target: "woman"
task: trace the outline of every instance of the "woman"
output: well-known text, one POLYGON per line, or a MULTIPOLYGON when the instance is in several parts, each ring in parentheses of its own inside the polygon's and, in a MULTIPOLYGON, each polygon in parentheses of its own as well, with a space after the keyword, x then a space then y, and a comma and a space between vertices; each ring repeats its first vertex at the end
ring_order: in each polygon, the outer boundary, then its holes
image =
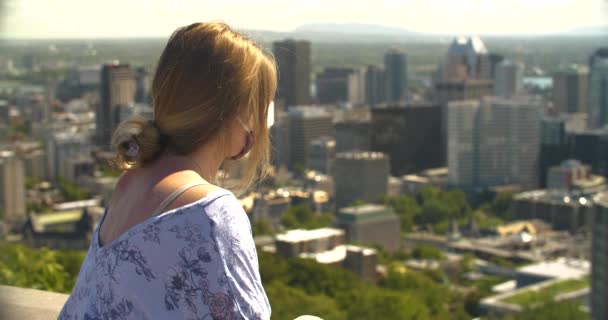
POLYGON ((267 123, 268 109, 276 90, 276 67, 273 59, 251 41, 222 23, 196 23, 177 30, 170 38, 160 58, 152 85, 154 121, 132 118, 121 124, 115 131, 112 143, 117 152, 115 164, 124 171, 96 231, 72 293, 59 315, 62 319, 270 319, 270 306, 260 280, 257 257, 248 218, 234 195, 229 191, 211 184, 222 165, 248 154, 245 184, 250 183, 257 174, 264 172, 269 160, 269 141, 267 123))

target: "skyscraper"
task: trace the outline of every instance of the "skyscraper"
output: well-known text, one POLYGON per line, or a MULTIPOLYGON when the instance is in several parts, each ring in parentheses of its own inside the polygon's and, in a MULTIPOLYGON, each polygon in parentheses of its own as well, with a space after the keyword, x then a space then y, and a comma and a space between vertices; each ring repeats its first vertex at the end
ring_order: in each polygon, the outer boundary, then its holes
POLYGON ((324 69, 321 73, 317 74, 315 79, 316 85, 316 93, 318 101, 322 104, 341 103, 348 101, 349 97, 349 76, 355 72, 352 68, 336 67, 329 67, 324 69))
POLYGON ((121 64, 117 63, 106 64, 102 67, 100 89, 100 100, 97 107, 96 118, 96 136, 98 145, 104 148, 109 148, 112 134, 119 123, 120 113, 120 108, 127 107, 134 103, 136 86, 133 72, 131 68, 128 64, 121 64))
POLYGON ((463 101, 455 101, 448 103, 447 110, 447 151, 448 173, 448 184, 454 186, 467 189, 474 187, 477 181, 477 164, 478 156, 477 152, 478 140, 478 112, 480 104, 478 100, 467 100, 463 101))
POLYGON ((608 319, 608 227, 608 193, 604 192, 594 198, 596 209, 592 232, 592 268, 591 291, 591 319, 598 320, 608 319))
POLYGON ((546 187, 547 174, 550 167, 557 165, 567 158, 568 154, 568 148, 566 132, 566 118, 561 115, 559 116, 545 116, 541 118, 540 154, 539 157, 539 179, 540 187, 546 187))
POLYGON ((386 193, 390 168, 388 156, 382 153, 376 152, 353 151, 351 152, 337 153, 333 173, 335 187, 336 205, 338 209, 349 205, 357 200, 370 201, 376 201, 378 197, 386 193))
POLYGON ((289 154, 288 167, 292 169, 297 165, 307 166, 307 156, 308 146, 312 140, 325 136, 333 137, 333 119, 330 113, 320 108, 309 106, 298 106, 300 107, 291 108, 288 113, 288 126, 287 126, 289 146, 289 154))
POLYGON ((8 221, 17 222, 25 219, 26 212, 25 189, 25 182, 23 162, 11 151, 0 151, 0 218, 8 221))
POLYGON ((366 68, 355 68, 352 73, 348 75, 348 101, 351 106, 361 106, 365 105, 366 101, 366 68))
POLYGON ((553 75, 553 104, 556 110, 563 113, 583 113, 587 112, 588 84, 588 73, 587 69, 581 66, 573 65, 565 69, 560 70, 553 75))
POLYGON ((507 98, 518 94, 521 92, 523 84, 523 77, 524 67, 522 63, 509 61, 510 60, 505 60, 496 65, 495 76, 495 83, 494 87, 496 96, 507 98))
POLYGON ((385 101, 386 94, 386 90, 385 86, 386 78, 385 71, 380 67, 372 65, 368 65, 366 69, 365 78, 365 95, 366 103, 371 107, 375 107, 376 105, 385 101))
POLYGON ((494 81, 485 79, 481 80, 471 79, 467 79, 463 80, 448 80, 435 83, 434 87, 435 91, 434 96, 434 102, 446 107, 448 102, 453 101, 477 99, 492 95, 494 92, 494 81))
POLYGON ((528 97, 519 97, 511 99, 504 99, 496 97, 485 97, 479 104, 474 101, 453 102, 448 105, 448 154, 449 180, 450 184, 458 186, 484 188, 508 184, 518 184, 524 189, 536 188, 538 184, 538 168, 540 124, 539 112, 541 107, 541 102, 528 97))
POLYGON ((439 80, 442 81, 471 79, 491 79, 493 71, 494 64, 498 62, 495 56, 490 56, 486 47, 482 40, 476 36, 470 37, 455 37, 450 46, 445 61, 440 68, 439 80))
POLYGON ((589 115, 588 119, 590 128, 597 128, 602 127, 608 124, 608 53, 598 50, 590 59, 589 91, 588 103, 589 109, 589 115))
POLYGON ((386 81, 386 98, 389 103, 399 103, 404 97, 407 87, 407 56, 403 51, 393 48, 386 53, 384 57, 384 61, 386 81))
POLYGON ((151 81, 149 72, 143 67, 139 67, 135 69, 136 92, 135 93, 135 101, 139 103, 149 103, 151 100, 150 93, 151 81))
POLYGON ((378 108, 372 109, 372 150, 385 153, 390 156, 392 175, 398 176, 426 169, 445 166, 445 156, 444 137, 442 130, 444 123, 444 114, 441 107, 435 104, 426 103, 408 104, 396 107, 378 108))
POLYGON ((273 43, 273 50, 279 72, 278 77, 279 79, 277 91, 277 103, 286 107, 309 104, 310 100, 311 51, 311 44, 309 41, 288 39, 283 41, 278 41, 273 43))
POLYGON ((524 189, 530 189, 538 187, 538 165, 540 138, 540 113, 542 106, 542 102, 529 97, 520 97, 509 99, 503 99, 495 97, 487 97, 482 99, 479 111, 479 133, 478 185, 482 187, 488 187, 507 184, 518 184, 524 189))
POLYGON ((335 139, 328 137, 320 137, 313 140, 309 143, 307 153, 307 168, 325 174, 329 174, 332 166, 335 154, 335 139))
POLYGON ((336 152, 341 152, 357 150, 363 151, 367 151, 371 150, 371 142, 372 128, 370 120, 351 120, 349 121, 343 121, 335 123, 336 152))

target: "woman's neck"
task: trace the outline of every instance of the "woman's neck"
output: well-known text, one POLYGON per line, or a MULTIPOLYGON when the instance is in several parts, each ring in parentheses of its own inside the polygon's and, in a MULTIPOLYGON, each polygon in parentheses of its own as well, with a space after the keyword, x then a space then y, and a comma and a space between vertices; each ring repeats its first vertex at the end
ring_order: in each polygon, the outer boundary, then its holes
POLYGON ((194 171, 196 173, 203 179, 211 183, 214 181, 218 171, 224 159, 220 159, 215 152, 211 152, 210 148, 202 147, 188 155, 179 155, 169 151, 163 152, 156 160, 152 167, 160 173, 165 173, 162 175, 167 175, 176 172, 186 170, 194 171))

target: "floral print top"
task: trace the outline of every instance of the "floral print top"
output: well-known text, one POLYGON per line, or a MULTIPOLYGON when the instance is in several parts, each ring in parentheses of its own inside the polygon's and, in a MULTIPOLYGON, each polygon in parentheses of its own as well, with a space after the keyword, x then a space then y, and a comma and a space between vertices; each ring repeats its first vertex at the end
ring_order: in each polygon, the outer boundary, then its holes
POLYGON ((269 303, 260 279, 257 255, 248 218, 235 196, 228 190, 220 189, 195 202, 152 217, 132 227, 117 239, 103 246, 99 245, 99 227, 105 217, 105 213, 93 234, 93 239, 81 268, 74 289, 60 313, 59 319, 105 319, 121 320, 126 319, 269 319, 271 311, 269 303))

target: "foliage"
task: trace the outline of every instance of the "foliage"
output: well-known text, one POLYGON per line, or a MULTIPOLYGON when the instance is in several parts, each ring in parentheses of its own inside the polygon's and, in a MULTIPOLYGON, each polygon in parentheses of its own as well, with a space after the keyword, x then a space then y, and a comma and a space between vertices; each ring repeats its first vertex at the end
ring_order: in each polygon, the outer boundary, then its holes
POLYGON ((367 204, 367 202, 363 200, 359 199, 357 200, 356 200, 350 204, 350 207, 357 207, 362 206, 366 204, 367 204))
MULTIPOLYGON (((300 259, 283 259, 274 255, 260 252, 259 260, 262 280, 266 285, 268 291, 272 291, 277 282, 304 291, 307 295, 324 297, 325 302, 320 302, 319 308, 325 308, 333 305, 331 301, 335 302, 336 307, 346 313, 346 319, 467 319, 471 318, 464 311, 464 302, 455 300, 449 289, 443 287, 422 273, 410 272, 402 275, 392 271, 388 278, 380 281, 379 285, 375 286, 362 282, 353 274, 341 268, 322 265, 310 260, 300 259), (456 311, 450 313, 450 306, 455 306, 456 311)), ((288 311, 292 309, 300 310, 296 300, 282 295, 273 295, 270 299, 273 310, 273 315, 293 315, 288 311)), ((314 312, 327 312, 323 313, 304 312, 316 315, 322 318, 331 318, 335 313, 325 309, 320 310, 313 308, 314 312)))
POLYGON ((255 221, 254 220, 252 227, 253 235, 255 236, 266 235, 270 235, 274 234, 274 230, 271 222, 267 219, 259 219, 255 221))
POLYGON ((542 289, 526 291, 503 300, 504 302, 518 304, 524 307, 529 307, 538 304, 545 304, 552 301, 557 294, 575 291, 589 286, 589 282, 588 279, 583 280, 577 279, 572 279, 570 280, 560 281, 542 289))
POLYGON ((320 315, 327 320, 336 320, 347 319, 345 313, 339 308, 334 300, 323 295, 309 295, 301 289, 288 286, 278 281, 275 281, 266 285, 266 292, 272 304, 272 317, 276 319, 294 319, 301 315, 320 315), (280 306, 275 302, 280 300, 280 306))
POLYGON ((302 228, 307 229, 315 229, 329 226, 331 223, 333 218, 331 214, 325 213, 315 213, 309 204, 305 203, 294 205, 295 206, 290 206, 288 210, 281 218, 281 223, 288 229, 302 228))
POLYGON ((434 247, 426 245, 416 245, 412 250, 411 255, 413 258, 418 259, 430 259, 441 260, 445 259, 445 258, 442 252, 438 249, 434 247))
POLYGON ((429 226, 437 232, 442 233, 447 232, 449 221, 453 219, 456 220, 468 217, 471 213, 471 208, 467 202, 465 194, 460 190, 443 191, 437 188, 430 186, 423 188, 417 199, 406 195, 394 196, 383 196, 380 200, 380 202, 393 208, 400 217, 403 231, 411 231, 415 225, 424 225, 429 226))
POLYGON ((114 168, 108 163, 109 164, 104 164, 99 167, 99 169, 101 173, 102 176, 107 177, 118 177, 121 175, 121 171, 118 170, 114 168))
POLYGON ((58 179, 59 188, 63 197, 64 197, 66 201, 74 201, 83 200, 87 199, 89 195, 85 190, 78 186, 74 183, 64 178, 60 177, 58 179))
POLYGON ((493 200, 485 203, 480 206, 480 210, 491 215, 499 218, 503 220, 508 220, 512 218, 511 205, 515 193, 511 192, 503 192, 496 194, 493 200))
POLYGON ((0 243, 0 250, 2 254, 0 257, 0 284, 7 285, 68 293, 73 287, 82 262, 84 260, 85 252, 77 251, 54 251, 46 248, 38 249, 31 249, 19 244, 14 244, 0 243))
POLYGON ((401 224, 401 230, 405 232, 411 231, 413 229, 415 217, 420 214, 420 207, 414 198, 406 195, 402 195, 398 196, 383 196, 379 201, 385 205, 392 207, 400 218, 401 224))

